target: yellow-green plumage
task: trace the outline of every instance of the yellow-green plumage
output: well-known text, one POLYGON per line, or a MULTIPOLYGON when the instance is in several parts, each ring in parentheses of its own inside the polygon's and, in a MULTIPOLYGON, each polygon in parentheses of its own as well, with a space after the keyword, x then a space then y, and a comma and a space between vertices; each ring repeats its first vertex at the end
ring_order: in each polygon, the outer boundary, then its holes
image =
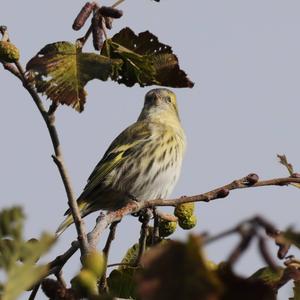
MULTIPOLYGON (((165 198, 169 196, 178 179, 180 172, 182 160, 185 148, 185 135, 180 123, 175 94, 171 91, 167 89, 153 89, 146 94, 144 106, 140 115, 137 121, 122 132, 112 143, 89 177, 87 184, 82 193, 77 200, 82 217, 99 209, 108 210, 113 210, 119 208, 132 199, 139 201, 150 199, 165 198)), ((69 209, 66 213, 68 216, 64 222, 58 228, 57 233, 59 234, 65 230, 73 221, 69 209)))

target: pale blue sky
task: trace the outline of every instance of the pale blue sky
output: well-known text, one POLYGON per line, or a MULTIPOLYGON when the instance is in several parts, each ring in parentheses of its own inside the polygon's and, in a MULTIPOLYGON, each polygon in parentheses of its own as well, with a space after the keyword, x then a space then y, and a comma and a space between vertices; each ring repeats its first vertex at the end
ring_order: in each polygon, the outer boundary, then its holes
MULTIPOLYGON (((163 0, 159 3, 148 0, 137 1, 127 0, 120 6, 124 11, 124 17, 115 23, 112 34, 128 25, 136 32, 148 30, 157 35, 162 42, 171 45, 179 58, 181 66, 195 83, 194 89, 174 89, 178 96, 181 117, 188 139, 188 147, 180 180, 173 195, 191 195, 203 192, 253 172, 265 178, 286 176, 286 171, 277 162, 276 153, 285 153, 298 171, 300 171, 299 117, 300 79, 300 2, 296 0, 254 0, 250 1, 228 0, 191 1, 163 0)), ((56 168, 51 159, 52 149, 47 131, 30 97, 15 78, 1 68, 0 79, 2 107, 0 114, 1 153, 0 157, 1 207, 17 204, 24 205, 27 217, 26 235, 29 239, 43 231, 55 231, 67 206, 64 190, 56 168)), ((150 88, 127 88, 112 82, 93 81, 87 85, 88 97, 85 111, 81 115, 67 107, 62 107, 57 114, 57 124, 67 165, 72 178, 76 195, 80 193, 91 170, 101 157, 112 139, 124 128, 136 119, 142 106, 144 95, 150 88)), ((21 50, 21 60, 23 65, 47 43, 63 40, 74 41, 82 32, 74 32, 71 28, 73 20, 84 1, 1 1, 0 23, 8 26, 13 41, 21 50)), ((281 228, 293 225, 299 229, 299 191, 291 187, 272 187, 231 192, 228 198, 207 204, 201 203, 197 207, 198 224, 194 232, 206 231, 216 233, 258 213, 264 216, 281 228)), ((129 216, 120 226, 113 246, 110 262, 118 262, 128 247, 138 239, 139 228, 135 219, 129 216)), ((250 274, 263 264, 253 247, 238 265, 238 270, 244 274, 250 274)), ((218 262, 226 256, 236 240, 232 238, 208 248, 208 256, 218 262)), ((74 238, 74 229, 69 229, 49 256, 51 258, 65 250, 74 238)), ((80 267, 75 257, 65 270, 68 278, 80 267)), ((95 214, 89 218, 87 223, 90 228, 94 225, 95 214)), ((286 289, 281 294, 280 299, 287 299, 290 292, 286 289)), ((182 238, 186 236, 186 232, 178 230, 175 236, 182 238)), ((106 0, 101 3, 108 5, 114 2, 106 0)))

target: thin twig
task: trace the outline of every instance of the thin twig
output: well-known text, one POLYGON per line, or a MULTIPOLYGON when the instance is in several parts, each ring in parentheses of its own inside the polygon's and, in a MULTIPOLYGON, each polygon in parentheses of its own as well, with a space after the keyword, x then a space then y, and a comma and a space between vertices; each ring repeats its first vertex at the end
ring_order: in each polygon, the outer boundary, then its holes
POLYGON ((149 209, 145 209, 147 210, 143 211, 139 219, 140 219, 141 223, 142 223, 141 228, 139 242, 138 254, 135 263, 135 265, 138 266, 140 262, 141 258, 144 253, 146 249, 147 234, 148 230, 148 225, 150 221, 151 215, 151 213, 149 209))
POLYGON ((13 64, 9 63, 1 62, 5 70, 9 71, 11 73, 15 76, 19 78, 21 81, 22 79, 22 78, 19 72, 15 66, 13 64))
POLYGON ((121 3, 125 1, 126 0, 120 0, 116 1, 111 7, 114 8, 121 4, 121 3))
POLYGON ((47 276, 51 274, 54 274, 60 272, 60 271, 68 260, 76 253, 79 248, 79 244, 78 241, 74 241, 71 246, 66 252, 61 255, 58 256, 52 261, 48 264, 49 268, 49 270, 47 276))
MULTIPOLYGON (((91 24, 88 29, 84 36, 78 39, 77 38, 77 42, 80 46, 80 48, 83 48, 85 44, 89 38, 92 32, 92 28, 93 28, 92 24, 91 24)), ((121 3, 125 1, 126 0, 120 0, 116 1, 111 7, 114 8, 121 4, 121 3)), ((107 34, 105 30, 105 26, 103 26, 105 37, 107 40, 107 34)))
POLYGON ((36 296, 40 286, 40 283, 39 283, 35 285, 28 299, 29 300, 34 300, 36 296))
POLYGON ((153 220, 154 218, 153 227, 152 240, 152 244, 154 245, 158 243, 160 239, 159 234, 159 213, 156 207, 153 207, 153 220))
MULTIPOLYGON (((15 62, 14 64, 18 72, 17 74, 13 69, 8 69, 12 73, 22 81, 24 88, 28 91, 36 105, 44 120, 48 129, 53 146, 55 154, 52 156, 59 170, 60 175, 64 185, 68 200, 68 203, 73 217, 77 232, 81 251, 83 256, 88 250, 88 244, 85 227, 84 221, 82 220, 73 190, 68 172, 66 168, 59 140, 57 131, 54 123, 55 119, 54 117, 54 113, 57 107, 53 105, 49 115, 44 106, 41 99, 36 91, 34 87, 28 80, 26 76, 23 68, 19 62, 15 62)), ((1 27, 1 32, 3 36, 7 31, 7 27, 1 27)), ((8 42, 9 40, 8 36, 7 38, 8 42)))
POLYGON ((111 224, 109 234, 105 245, 103 249, 103 252, 106 258, 106 266, 101 279, 100 281, 100 285, 99 285, 101 290, 105 291, 107 287, 106 275, 107 267, 107 263, 109 255, 110 248, 113 240, 115 239, 115 235, 117 226, 120 221, 118 221, 111 224))
POLYGON ((67 288, 67 285, 64 279, 62 274, 62 270, 61 270, 55 274, 56 277, 58 282, 65 288, 67 288))

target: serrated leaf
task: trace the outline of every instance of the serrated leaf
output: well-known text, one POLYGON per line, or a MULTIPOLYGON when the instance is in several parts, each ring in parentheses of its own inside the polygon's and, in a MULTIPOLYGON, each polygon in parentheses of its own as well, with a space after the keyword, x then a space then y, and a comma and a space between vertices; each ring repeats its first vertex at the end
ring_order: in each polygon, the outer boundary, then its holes
POLYGON ((118 76, 113 78, 115 80, 119 83, 123 83, 127 86, 132 86, 137 83, 141 86, 148 86, 153 84, 174 87, 193 87, 194 84, 188 79, 186 73, 180 69, 176 55, 172 51, 171 47, 160 42, 157 37, 148 31, 143 32, 136 35, 130 28, 126 27, 106 42, 102 49, 101 54, 113 58, 119 58, 124 61, 121 72, 119 72, 118 76))
POLYGON ((52 101, 63 104, 70 105, 80 112, 83 110, 86 99, 86 92, 84 89, 85 85, 91 80, 98 79, 105 81, 110 77, 116 77, 122 61, 118 60, 113 60, 105 56, 94 53, 84 53, 79 46, 65 41, 49 44, 39 51, 38 54, 29 61, 26 67, 27 70, 34 74, 34 82, 38 91, 47 95, 52 101))

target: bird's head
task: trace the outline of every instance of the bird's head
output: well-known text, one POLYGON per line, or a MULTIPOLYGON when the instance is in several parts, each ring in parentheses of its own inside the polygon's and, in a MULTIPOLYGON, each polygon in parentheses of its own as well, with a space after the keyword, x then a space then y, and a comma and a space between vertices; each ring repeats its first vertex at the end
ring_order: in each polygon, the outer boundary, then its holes
POLYGON ((161 119, 163 121, 169 119, 175 118, 175 119, 179 120, 178 107, 177 108, 176 95, 171 90, 164 88, 156 88, 158 89, 153 89, 146 93, 145 97, 144 106, 140 116, 139 120, 148 118, 153 119, 157 119, 157 120, 161 119))

